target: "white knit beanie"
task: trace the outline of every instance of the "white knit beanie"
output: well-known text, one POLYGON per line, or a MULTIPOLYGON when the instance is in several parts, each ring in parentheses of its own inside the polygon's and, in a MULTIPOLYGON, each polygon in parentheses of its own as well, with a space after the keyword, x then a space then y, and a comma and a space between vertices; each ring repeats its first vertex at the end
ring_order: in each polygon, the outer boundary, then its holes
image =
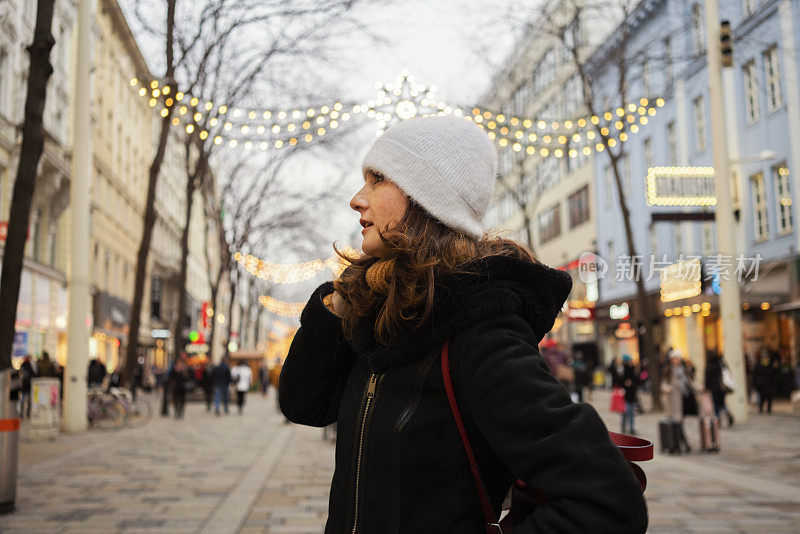
POLYGON ((373 145, 363 160, 362 169, 376 171, 395 184, 407 195, 443 224, 477 238, 483 235, 482 221, 492 197, 497 169, 497 153, 493 143, 479 126, 460 116, 435 116, 410 119, 390 127, 373 145))

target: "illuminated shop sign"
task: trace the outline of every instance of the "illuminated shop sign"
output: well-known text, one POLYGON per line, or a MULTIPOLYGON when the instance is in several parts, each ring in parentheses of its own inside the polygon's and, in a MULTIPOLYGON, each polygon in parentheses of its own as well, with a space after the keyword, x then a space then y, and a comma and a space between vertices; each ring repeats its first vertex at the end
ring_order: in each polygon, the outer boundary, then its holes
POLYGON ((713 167, 653 167, 648 169, 648 174, 646 180, 647 204, 658 206, 716 206, 715 187, 714 179, 715 173, 713 167))

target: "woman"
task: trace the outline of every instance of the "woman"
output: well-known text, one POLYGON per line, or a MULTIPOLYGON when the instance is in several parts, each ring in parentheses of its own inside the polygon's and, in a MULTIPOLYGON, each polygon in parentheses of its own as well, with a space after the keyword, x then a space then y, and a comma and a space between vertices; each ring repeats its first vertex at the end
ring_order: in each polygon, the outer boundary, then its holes
POLYGON ((640 488, 593 407, 572 403, 568 392, 550 373, 536 346, 551 327, 572 286, 569 275, 535 262, 528 252, 509 240, 483 238, 481 222, 493 193, 497 157, 493 144, 477 126, 461 117, 416 118, 393 126, 377 140, 363 161, 365 184, 349 204, 361 217, 364 256, 358 257, 336 282, 321 285, 311 296, 283 367, 279 385, 280 407, 292 422, 321 427, 337 421, 336 465, 330 495, 326 533, 486 533, 478 495, 444 388, 440 359, 443 344, 449 341, 450 370, 455 395, 496 516, 515 477, 543 490, 548 500, 527 517, 514 532, 645 532, 648 517, 640 488))
POLYGON ((621 433, 637 434, 634 428, 634 421, 637 403, 637 393, 639 385, 638 375, 631 356, 627 354, 622 357, 623 362, 622 385, 624 390, 625 410, 622 415, 622 426, 621 433))
POLYGON ((728 392, 723 382, 723 373, 726 366, 721 356, 713 350, 707 350, 706 355, 706 362, 704 386, 706 391, 710 392, 713 404, 714 414, 719 420, 723 412, 728 418, 729 427, 733 426, 734 420, 732 415, 725 403, 725 396, 728 392))
POLYGON ((172 393, 175 412, 175 417, 181 419, 183 416, 187 388, 192 384, 192 376, 186 362, 186 357, 182 355, 175 363, 170 375, 170 382, 172 386, 172 393))
POLYGON ((683 402, 683 389, 688 388, 685 384, 685 374, 682 366, 680 362, 681 358, 678 352, 671 356, 670 364, 664 368, 664 374, 661 383, 662 397, 667 408, 667 414, 668 418, 678 423, 677 440, 678 453, 682 447, 685 452, 691 452, 691 448, 685 434, 683 422, 684 417, 683 402))

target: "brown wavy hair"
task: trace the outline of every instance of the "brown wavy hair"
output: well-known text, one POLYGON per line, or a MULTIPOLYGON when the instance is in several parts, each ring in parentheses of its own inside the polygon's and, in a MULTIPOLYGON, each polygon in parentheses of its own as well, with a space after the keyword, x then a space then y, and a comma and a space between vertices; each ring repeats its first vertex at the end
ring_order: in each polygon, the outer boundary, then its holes
POLYGON ((353 339, 356 329, 362 320, 376 315, 374 337, 381 346, 388 346, 403 328, 419 328, 427 322, 433 310, 435 290, 434 280, 444 274, 469 271, 465 267, 470 262, 491 256, 504 255, 535 262, 533 254, 514 241, 486 235, 479 239, 445 226, 410 198, 409 206, 397 227, 386 233, 379 231, 380 238, 388 252, 387 257, 379 258, 366 255, 350 256, 334 246, 335 252, 351 264, 333 284, 348 306, 341 320, 346 339, 353 339), (366 272, 375 262, 389 260, 387 291, 379 293, 371 289, 366 280, 366 272))

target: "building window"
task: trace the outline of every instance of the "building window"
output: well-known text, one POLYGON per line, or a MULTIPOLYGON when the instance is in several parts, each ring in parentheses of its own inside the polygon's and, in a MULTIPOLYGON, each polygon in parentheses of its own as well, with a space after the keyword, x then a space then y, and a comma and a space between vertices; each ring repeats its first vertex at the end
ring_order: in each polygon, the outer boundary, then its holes
POLYGON ((702 241, 702 254, 705 256, 710 256, 716 252, 716 248, 715 229, 714 224, 710 221, 704 221, 702 224, 702 233, 701 237, 702 241))
POLYGON ((677 141, 676 136, 675 125, 674 121, 667 124, 667 134, 668 148, 670 160, 670 164, 675 165, 678 159, 677 150, 677 141))
POLYGON ((31 244, 31 256, 34 261, 39 261, 40 255, 41 223, 41 210, 37 209, 32 215, 30 224, 31 232, 30 242, 31 244))
POLYGON ((653 165, 653 154, 652 139, 648 138, 644 140, 643 147, 644 158, 645 168, 645 175, 653 165))
POLYGON ((631 195, 631 186, 632 174, 631 169, 630 158, 627 154, 624 156, 622 169, 623 175, 623 187, 626 195, 631 195))
POLYGON ((707 141, 706 114, 704 100, 702 96, 700 96, 693 100, 694 115, 696 142, 696 147, 698 152, 702 151, 706 149, 707 141))
POLYGON ((651 90, 650 65, 648 61, 644 59, 642 66, 642 80, 643 90, 644 96, 649 98, 651 94, 651 90))
POLYGON ((648 228, 649 245, 650 249, 650 253, 654 255, 658 255, 658 245, 657 228, 655 224, 651 223, 648 228))
POLYGON ((605 187, 605 206, 608 208, 612 206, 613 200, 613 171, 610 165, 606 165, 604 169, 605 187))
POLYGON ((790 187, 790 173, 788 168, 785 163, 773 167, 773 174, 776 190, 776 198, 778 205, 778 231, 782 234, 789 233, 792 229, 793 224, 791 191, 790 187))
POLYGON ((539 214, 538 218, 539 230, 539 239, 542 244, 547 242, 559 236, 561 232, 560 223, 560 204, 556 204, 539 214))
POLYGON ((683 227, 680 222, 674 225, 674 250, 673 252, 675 257, 684 252, 683 237, 683 227))
POLYGON ((744 16, 747 17, 751 15, 756 10, 757 4, 757 0, 744 0, 744 16))
POLYGON ((695 3, 692 7, 691 16, 691 28, 692 34, 693 52, 697 55, 703 54, 704 48, 704 42, 703 19, 701 8, 699 4, 695 3))
POLYGON ((769 111, 773 111, 782 106, 782 98, 780 86, 780 75, 778 50, 777 46, 773 46, 764 53, 764 58, 766 74, 767 88, 767 98, 769 111))
POLYGON ((568 204, 569 228, 572 229, 588 221, 590 217, 589 194, 589 189, 587 184, 577 191, 568 196, 568 204))
POLYGON ((746 114, 748 122, 752 123, 759 119, 760 113, 758 95, 758 82, 755 62, 751 60, 743 66, 743 73, 745 93, 746 114))
POLYGON ((56 222, 51 222, 48 239, 49 240, 48 247, 48 263, 51 267, 56 268, 57 250, 57 227, 56 222))
POLYGON ((108 292, 110 285, 110 255, 107 251, 105 254, 104 271, 104 285, 103 289, 108 292))
POLYGON ((767 206, 763 174, 759 173, 750 177, 752 187, 753 207, 755 227, 755 240, 763 240, 768 238, 769 230, 767 215, 767 206))

